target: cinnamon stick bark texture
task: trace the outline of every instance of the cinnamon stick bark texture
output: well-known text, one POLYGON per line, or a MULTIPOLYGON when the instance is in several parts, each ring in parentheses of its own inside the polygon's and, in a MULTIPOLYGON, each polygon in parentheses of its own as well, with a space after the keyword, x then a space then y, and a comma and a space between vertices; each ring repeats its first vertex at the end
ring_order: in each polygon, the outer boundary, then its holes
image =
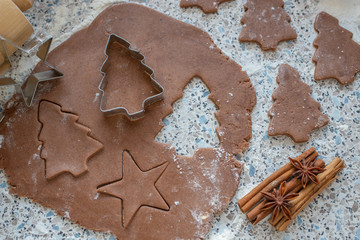
POLYGON ((299 196, 295 199, 289 202, 294 206, 291 209, 292 215, 292 219, 287 219, 283 214, 279 214, 273 221, 269 221, 271 225, 273 225, 276 229, 280 231, 284 231, 296 217, 320 192, 327 187, 337 178, 337 174, 345 167, 344 161, 337 157, 325 167, 325 171, 317 175, 320 185, 315 184, 311 183, 304 189, 299 192, 299 196))
MULTIPOLYGON (((281 182, 289 178, 293 174, 295 170, 290 162, 289 162, 272 174, 262 182, 244 197, 237 202, 242 212, 245 213, 249 211, 253 207, 260 201, 263 199, 262 191, 267 192, 271 191, 274 188, 280 186, 281 182)), ((315 148, 311 146, 311 148, 307 150, 299 156, 294 159, 301 160, 305 158, 308 161, 315 159, 318 155, 315 148)))

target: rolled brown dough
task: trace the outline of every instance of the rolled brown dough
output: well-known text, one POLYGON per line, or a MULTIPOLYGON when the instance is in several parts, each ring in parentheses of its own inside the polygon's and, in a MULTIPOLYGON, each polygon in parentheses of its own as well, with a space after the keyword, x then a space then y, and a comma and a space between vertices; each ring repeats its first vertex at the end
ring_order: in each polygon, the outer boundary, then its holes
MULTIPOLYGON (((6 117, 0 127, 4 139, 0 153, 0 167, 5 169, 12 194, 26 196, 43 205, 55 209, 58 213, 87 228, 111 232, 121 239, 195 239, 204 238, 211 226, 213 214, 223 210, 236 192, 242 167, 232 155, 248 148, 251 131, 251 112, 256 102, 255 92, 247 75, 235 62, 224 56, 214 44, 208 34, 199 29, 137 4, 119 4, 110 7, 100 14, 89 27, 75 34, 49 54, 49 61, 65 73, 65 77, 57 81, 40 84, 33 106, 28 109, 17 95, 7 104, 6 117), (154 69, 156 79, 165 89, 165 99, 149 107, 143 119, 133 122, 122 116, 105 117, 99 109, 100 93, 98 86, 102 77, 99 70, 105 59, 104 49, 110 33, 114 33, 126 39, 146 57, 146 63, 154 69), (221 144, 219 149, 200 149, 191 157, 178 156, 171 146, 153 141, 162 126, 162 119, 172 111, 171 104, 181 97, 183 88, 195 76, 201 77, 211 91, 210 98, 219 107, 216 116, 221 126, 217 130, 221 144), (71 174, 72 166, 67 166, 67 171, 47 180, 44 157, 41 151, 43 142, 39 140, 39 132, 51 130, 42 129, 38 114, 46 114, 47 109, 57 109, 57 114, 52 114, 54 121, 47 118, 47 123, 57 122, 59 116, 78 116, 78 121, 73 127, 70 122, 65 120, 67 129, 74 127, 91 130, 90 137, 103 145, 99 152, 96 146, 90 153, 95 153, 88 159, 89 154, 76 155, 85 157, 77 160, 87 165, 86 172, 78 176, 71 174), (126 163, 138 166, 137 174, 144 179, 152 179, 154 188, 150 192, 143 188, 149 184, 134 184, 139 194, 139 199, 130 204, 131 209, 126 211, 130 217, 126 219, 126 227, 123 226, 123 199, 115 196, 123 196, 121 189, 112 188, 110 194, 104 194, 103 188, 116 182, 123 186, 123 176, 128 182, 132 175, 129 167, 122 168, 126 161, 122 157, 125 152, 131 154, 132 162, 127 158, 126 163), (39 112, 39 104, 44 101, 55 104, 39 112), (157 200, 151 199, 148 194, 157 194, 157 200)), ((51 148, 52 141, 45 143, 47 156, 62 155, 71 150, 71 144, 61 144, 61 142, 74 141, 72 134, 60 134, 57 145, 51 148)), ((75 150, 84 151, 86 147, 81 145, 75 150)), ((53 128, 63 128, 60 123, 53 128)), ((44 68, 40 64, 35 71, 44 68)), ((41 136, 48 136, 48 132, 43 132, 41 136)))

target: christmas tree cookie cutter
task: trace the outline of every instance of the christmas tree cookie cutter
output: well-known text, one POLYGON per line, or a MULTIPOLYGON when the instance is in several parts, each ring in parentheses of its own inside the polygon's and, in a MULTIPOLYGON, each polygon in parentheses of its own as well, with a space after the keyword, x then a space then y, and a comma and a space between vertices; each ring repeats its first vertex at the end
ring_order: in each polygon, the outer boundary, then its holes
MULTIPOLYGON (((41 82, 53 80, 60 78, 64 76, 64 74, 48 63, 47 60, 48 55, 53 38, 44 32, 38 32, 28 41, 22 46, 18 46, 0 35, 0 48, 3 48, 5 53, 4 59, 5 57, 4 63, 0 66, 0 87, 5 86, 15 86, 16 92, 21 95, 26 105, 29 107, 32 105, 37 89, 38 84, 41 82), (6 45, 7 43, 15 47, 19 50, 31 56, 31 55, 35 54, 50 70, 36 73, 32 73, 25 81, 22 85, 16 82, 14 78, 2 76, 1 74, 6 74, 12 66, 12 62, 10 57, 8 53, 6 45)), ((5 116, 4 112, 0 112, 0 123, 2 122, 5 116)))
POLYGON ((98 88, 102 93, 100 104, 100 110, 107 116, 114 116, 112 115, 122 114, 127 116, 129 120, 134 121, 143 118, 145 115, 145 108, 154 103, 163 100, 164 96, 164 88, 155 80, 154 76, 154 72, 152 68, 145 64, 145 56, 138 51, 134 50, 129 42, 123 38, 115 34, 111 34, 108 39, 105 51, 106 59, 102 66, 100 71, 103 75, 102 79, 98 88), (158 92, 158 93, 147 98, 142 102, 142 106, 141 110, 133 113, 129 113, 128 109, 124 106, 120 106, 108 109, 104 108, 104 98, 105 92, 104 90, 107 84, 106 71, 110 65, 109 61, 109 54, 111 46, 115 42, 120 44, 129 50, 131 56, 139 61, 141 64, 143 71, 148 74, 151 80, 152 85, 158 92))

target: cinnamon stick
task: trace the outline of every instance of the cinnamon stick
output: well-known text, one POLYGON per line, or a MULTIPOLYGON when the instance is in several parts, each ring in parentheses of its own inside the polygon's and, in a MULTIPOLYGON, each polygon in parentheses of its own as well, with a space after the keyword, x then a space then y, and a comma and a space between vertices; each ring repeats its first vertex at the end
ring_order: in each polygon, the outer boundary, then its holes
MULTIPOLYGON (((263 206, 265 205, 266 201, 262 201, 262 202, 257 205, 257 206, 247 213, 247 216, 250 222, 255 225, 269 215, 272 211, 273 210, 262 211, 263 206)), ((302 186, 302 184, 301 179, 296 178, 292 178, 287 184, 287 189, 285 194, 291 193, 295 193, 301 190, 302 186)), ((319 167, 323 168, 325 165, 324 161, 320 159, 317 159, 314 165, 317 167, 319 167)))
MULTIPOLYGON (((247 212, 259 202, 263 197, 261 191, 269 192, 274 188, 279 186, 281 182, 289 178, 295 170, 290 162, 289 162, 268 177, 250 192, 244 197, 238 201, 238 205, 243 213, 247 212)), ((305 158, 308 161, 315 159, 319 155, 316 151, 315 147, 311 147, 311 148, 307 150, 299 156, 294 159, 301 160, 305 158)))
MULTIPOLYGON (((309 204, 314 198, 326 188, 336 179, 336 177, 332 179, 331 179, 324 185, 316 191, 316 193, 312 195, 312 197, 307 199, 304 203, 303 207, 298 210, 293 216, 295 217, 301 212, 303 208, 309 204)), ((290 224, 293 220, 293 217, 292 219, 288 219, 284 217, 274 226, 278 231, 284 231, 290 224)))
POLYGON ((311 183, 304 189, 299 192, 299 196, 295 199, 290 202, 293 206, 291 209, 292 215, 292 219, 288 219, 280 213, 272 222, 271 218, 269 222, 278 230, 281 231, 285 230, 292 221, 303 209, 310 202, 324 189, 328 186, 337 178, 337 174, 345 167, 344 161, 339 158, 335 158, 334 160, 325 167, 325 171, 317 175, 320 185, 315 184, 311 183))

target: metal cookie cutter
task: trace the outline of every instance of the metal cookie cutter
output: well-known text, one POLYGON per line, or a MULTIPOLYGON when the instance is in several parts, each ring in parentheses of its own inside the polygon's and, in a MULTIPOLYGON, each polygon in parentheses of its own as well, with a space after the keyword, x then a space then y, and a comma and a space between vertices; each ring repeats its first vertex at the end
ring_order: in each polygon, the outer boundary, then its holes
POLYGON ((99 90, 103 93, 102 94, 100 105, 100 109, 106 116, 110 116, 118 114, 123 114, 127 116, 129 120, 134 121, 144 117, 145 113, 145 108, 154 103, 162 100, 164 96, 164 89, 154 78, 154 72, 149 66, 145 64, 145 56, 139 52, 133 49, 130 43, 126 40, 120 37, 115 34, 110 34, 106 47, 105 54, 107 58, 102 66, 100 72, 104 75, 99 86, 99 90), (110 65, 108 60, 109 56, 110 47, 115 41, 128 49, 129 49, 131 56, 140 61, 143 71, 149 75, 153 86, 159 93, 145 99, 142 104, 142 110, 134 113, 130 113, 125 107, 117 107, 109 109, 103 109, 104 97, 105 93, 104 90, 107 84, 106 71, 110 65))
MULTIPOLYGON (((0 48, 2 47, 6 53, 5 60, 0 70, 3 70, 3 73, 5 73, 11 68, 12 64, 11 60, 6 47, 6 43, 8 43, 25 53, 31 55, 36 52, 36 56, 47 66, 51 69, 43 72, 34 73, 29 76, 22 85, 18 84, 13 78, 0 76, 0 86, 5 86, 14 85, 16 89, 17 93, 21 94, 24 100, 25 104, 29 107, 31 106, 39 83, 42 82, 57 79, 63 77, 63 73, 58 70, 47 62, 47 58, 50 47, 52 42, 52 38, 45 33, 39 33, 21 47, 14 44, 6 39, 0 35, 0 48)), ((5 116, 1 111, 0 116, 0 123, 4 118, 5 116)))

